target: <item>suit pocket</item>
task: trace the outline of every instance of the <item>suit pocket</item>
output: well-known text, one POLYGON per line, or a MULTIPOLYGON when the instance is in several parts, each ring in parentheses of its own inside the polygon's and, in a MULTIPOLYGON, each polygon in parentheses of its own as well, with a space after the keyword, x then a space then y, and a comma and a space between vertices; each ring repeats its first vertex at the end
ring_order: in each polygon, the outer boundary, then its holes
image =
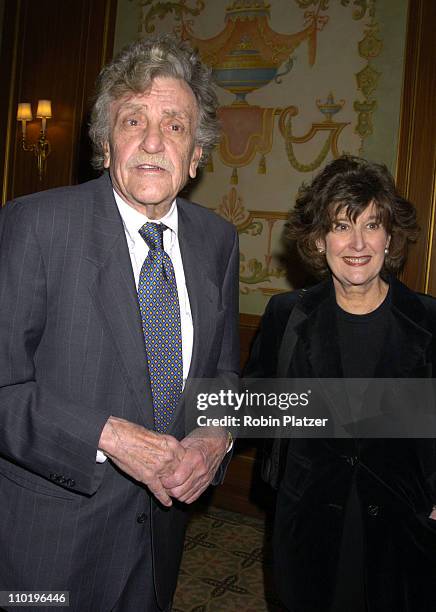
POLYGON ((48 497, 60 499, 68 501, 74 501, 78 498, 77 494, 70 493, 59 486, 55 485, 39 476, 33 474, 13 464, 4 461, 0 463, 0 477, 5 478, 19 487, 31 492, 48 497))

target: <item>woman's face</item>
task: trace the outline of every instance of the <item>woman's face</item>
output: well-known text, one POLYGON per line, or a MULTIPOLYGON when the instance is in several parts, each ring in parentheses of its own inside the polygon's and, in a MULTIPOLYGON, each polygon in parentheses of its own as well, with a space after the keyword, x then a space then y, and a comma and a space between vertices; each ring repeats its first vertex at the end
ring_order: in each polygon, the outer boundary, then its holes
POLYGON ((390 238, 385 229, 377 220, 376 207, 371 202, 366 209, 360 214, 354 222, 350 221, 346 215, 346 209, 341 210, 335 218, 331 229, 323 239, 317 240, 316 244, 318 248, 325 251, 326 259, 335 281, 340 283, 344 287, 354 287, 369 288, 378 277, 384 262, 385 254, 385 248, 389 246, 390 238))

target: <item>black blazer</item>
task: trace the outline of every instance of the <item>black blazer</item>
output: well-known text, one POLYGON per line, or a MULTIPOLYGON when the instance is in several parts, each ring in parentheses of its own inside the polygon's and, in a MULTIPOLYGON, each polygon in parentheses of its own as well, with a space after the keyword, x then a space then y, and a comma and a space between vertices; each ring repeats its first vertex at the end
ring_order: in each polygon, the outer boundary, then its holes
MULTIPOLYGON (((33 194, 8 204, 0 213, 0 491, 0 589, 69 589, 72 610, 108 611, 114 606, 133 569, 140 567, 151 545, 153 556, 153 574, 158 600, 163 609, 169 604, 175 587, 187 515, 185 505, 176 503, 171 510, 163 509, 144 488, 120 472, 109 462, 96 464, 96 451, 101 430, 111 414, 153 429, 152 401, 135 284, 122 222, 116 205, 109 176, 105 174, 98 179, 82 185, 33 194)), ((235 376, 238 366, 237 299, 238 249, 236 229, 212 212, 178 198, 179 240, 194 324, 194 343, 189 377, 235 376)), ((179 438, 186 434, 183 396, 169 432, 179 438)))
MULTIPOLYGON (((343 522, 352 479, 356 482, 365 530, 367 595, 370 611, 389 610, 430 612, 434 603, 428 588, 436 578, 436 524, 427 519, 436 500, 436 447, 434 439, 402 440, 290 439, 277 500, 274 546, 276 580, 281 598, 293 612, 325 612, 333 598, 343 522)), ((336 324, 336 303, 333 286, 330 280, 308 289, 301 297, 295 292, 274 296, 269 303, 262 321, 260 333, 253 347, 246 374, 253 377, 274 377, 277 371, 279 348, 292 308, 299 311, 293 331, 297 336, 287 375, 292 378, 342 378, 342 370, 336 324)), ((375 373, 378 378, 433 378, 436 361, 436 299, 414 293, 395 279, 391 279, 391 306, 387 336, 375 373)))

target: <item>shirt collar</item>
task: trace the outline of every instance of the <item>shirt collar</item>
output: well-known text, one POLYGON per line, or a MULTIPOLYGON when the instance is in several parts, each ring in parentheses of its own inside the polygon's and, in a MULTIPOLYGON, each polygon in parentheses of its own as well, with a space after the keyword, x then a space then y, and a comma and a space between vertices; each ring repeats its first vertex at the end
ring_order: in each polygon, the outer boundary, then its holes
POLYGON ((113 190, 114 195, 117 206, 122 219, 124 228, 129 241, 133 246, 140 237, 139 230, 146 222, 155 222, 162 223, 171 230, 171 236, 178 235, 178 214, 176 200, 174 200, 168 212, 161 218, 157 220, 150 219, 132 207, 123 200, 115 190, 113 190))

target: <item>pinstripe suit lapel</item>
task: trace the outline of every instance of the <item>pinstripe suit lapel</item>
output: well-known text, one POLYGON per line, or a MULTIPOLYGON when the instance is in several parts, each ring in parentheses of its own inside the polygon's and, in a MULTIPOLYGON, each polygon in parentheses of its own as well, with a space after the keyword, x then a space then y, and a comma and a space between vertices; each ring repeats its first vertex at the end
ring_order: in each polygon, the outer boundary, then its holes
MULTIPOLYGON (((138 414, 143 424, 149 428, 153 428, 152 398, 147 368, 145 350, 135 284, 122 222, 114 199, 110 179, 106 174, 98 182, 92 211, 90 210, 88 249, 85 258, 94 264, 94 276, 90 284, 90 292, 117 349, 120 363, 129 387, 135 397, 138 414)), ((217 314, 219 310, 219 291, 208 272, 213 263, 208 252, 205 231, 195 212, 195 207, 178 199, 179 229, 179 241, 193 321, 194 335, 193 350, 189 374, 191 378, 202 376, 214 336, 217 314)))
POLYGON ((119 357, 119 362, 130 390, 135 399, 140 423, 149 428, 153 428, 153 412, 151 391, 148 374, 145 350, 135 284, 131 263, 122 223, 113 194, 109 177, 105 175, 98 181, 89 227, 88 249, 85 255, 86 259, 95 265, 95 275, 90 284, 90 292, 97 308, 101 314, 107 330, 112 337, 119 357))
POLYGON ((219 290, 208 274, 209 268, 212 264, 207 247, 208 236, 195 214, 195 207, 182 200, 178 199, 179 241, 185 277, 190 303, 193 321, 194 335, 193 349, 189 377, 193 378, 202 376, 214 336, 217 309, 219 311, 219 290))

